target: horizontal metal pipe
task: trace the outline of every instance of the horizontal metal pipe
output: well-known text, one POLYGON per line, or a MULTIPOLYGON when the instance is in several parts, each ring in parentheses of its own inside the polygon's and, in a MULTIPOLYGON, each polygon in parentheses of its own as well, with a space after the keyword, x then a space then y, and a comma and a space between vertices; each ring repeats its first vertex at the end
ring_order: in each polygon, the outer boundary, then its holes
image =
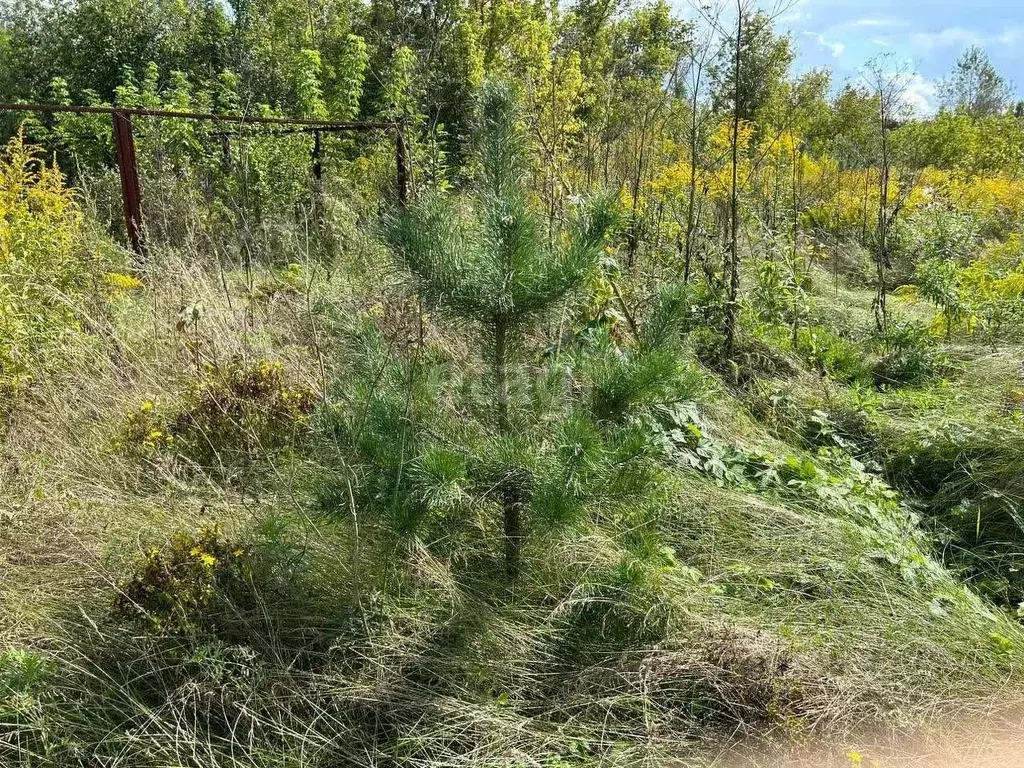
MULTIPOLYGON (((313 134, 317 132, 326 133, 334 133, 353 129, 345 127, 338 128, 332 125, 326 126, 303 126, 287 129, 277 129, 261 132, 243 132, 239 130, 222 130, 212 131, 205 135, 216 138, 220 137, 257 138, 285 136, 303 134, 313 134)), ((386 124, 387 128, 379 128, 379 130, 393 130, 393 126, 386 124)))
POLYGON ((219 115, 203 113, 192 113, 134 108, 124 108, 97 106, 49 105, 43 104, 0 104, 0 111, 10 111, 58 113, 93 114, 112 115, 116 113, 131 116, 191 119, 244 125, 251 124, 306 126, 319 129, 360 131, 369 130, 396 130, 397 124, 389 122, 358 122, 313 120, 300 118, 281 118, 235 115, 219 115))

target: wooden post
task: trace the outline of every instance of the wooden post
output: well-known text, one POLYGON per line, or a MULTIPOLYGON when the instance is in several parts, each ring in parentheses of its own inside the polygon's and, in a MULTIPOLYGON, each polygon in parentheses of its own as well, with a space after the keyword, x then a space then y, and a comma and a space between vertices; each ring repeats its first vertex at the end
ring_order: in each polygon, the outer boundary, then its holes
POLYGON ((399 204, 404 207, 408 201, 408 166, 407 149, 403 130, 401 126, 396 124, 395 128, 396 136, 397 191, 399 204))
POLYGON ((137 265, 142 265, 145 260, 145 246, 142 228, 142 217, 140 187, 131 116, 123 112, 117 111, 112 114, 116 154, 122 191, 122 199, 127 232, 132 251, 135 255, 137 265))

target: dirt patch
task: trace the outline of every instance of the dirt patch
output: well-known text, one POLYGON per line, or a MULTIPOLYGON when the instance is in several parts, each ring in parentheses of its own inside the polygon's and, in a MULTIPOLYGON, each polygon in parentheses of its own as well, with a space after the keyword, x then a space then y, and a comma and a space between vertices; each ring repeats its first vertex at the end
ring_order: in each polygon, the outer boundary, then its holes
POLYGON ((908 738, 878 736, 852 740, 845 744, 823 745, 797 750, 785 749, 757 751, 752 749, 745 755, 723 760, 721 768, 833 768, 859 766, 863 768, 1024 768, 1024 704, 994 709, 986 715, 967 718, 946 726, 935 726, 927 733, 908 738))

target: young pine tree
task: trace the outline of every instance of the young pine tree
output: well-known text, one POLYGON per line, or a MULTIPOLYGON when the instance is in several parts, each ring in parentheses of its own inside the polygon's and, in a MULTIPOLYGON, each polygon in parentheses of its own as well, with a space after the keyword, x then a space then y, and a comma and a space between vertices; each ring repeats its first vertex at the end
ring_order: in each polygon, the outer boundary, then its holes
MULTIPOLYGON (((501 438, 514 438, 520 431, 510 390, 517 378, 515 368, 531 327, 570 293, 579 288, 598 261, 605 237, 614 222, 613 202, 604 199, 579 210, 565 234, 549 241, 544 221, 528 204, 525 188, 525 140, 510 91, 502 85, 487 84, 481 98, 482 173, 477 189, 467 200, 434 193, 387 219, 383 226, 383 239, 413 278, 424 302, 475 328, 480 354, 487 364, 491 394, 490 424, 501 438)), ((510 579, 519 574, 524 523, 522 516, 530 495, 530 477, 510 462, 493 481, 502 508, 506 568, 510 579)))

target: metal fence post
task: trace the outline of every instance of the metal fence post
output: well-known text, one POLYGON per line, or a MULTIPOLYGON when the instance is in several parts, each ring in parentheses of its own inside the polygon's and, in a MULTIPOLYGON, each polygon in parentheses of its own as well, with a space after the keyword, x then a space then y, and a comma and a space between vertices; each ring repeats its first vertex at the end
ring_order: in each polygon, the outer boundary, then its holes
MULTIPOLYGON (((397 190, 399 202, 404 206, 409 199, 410 163, 402 125, 395 122, 363 122, 312 120, 303 118, 250 116, 184 112, 154 109, 42 104, 0 104, 0 112, 24 112, 108 115, 112 118, 116 155, 122 190, 122 199, 127 233, 131 248, 139 265, 144 264, 146 254, 139 177, 133 133, 133 117, 199 120, 233 125, 237 127, 251 125, 290 126, 289 132, 313 132, 315 141, 313 175, 318 182, 322 180, 323 162, 323 134, 329 132, 395 131, 396 144, 397 190)), ((230 171, 233 165, 230 136, 235 134, 225 132, 222 136, 221 152, 225 171, 230 171)))
POLYGON ((397 182, 398 201, 401 206, 405 206, 408 201, 408 167, 407 148, 403 130, 400 124, 395 124, 396 144, 397 182))
POLYGON ((317 130, 313 132, 314 142, 312 152, 312 174, 318 188, 321 188, 323 172, 322 145, 321 132, 317 130))
POLYGON ((116 155, 122 191, 122 199, 127 232, 131 248, 136 257, 136 262, 141 265, 145 259, 145 246, 142 228, 142 215, 140 187, 131 115, 120 111, 114 111, 112 115, 116 155))

